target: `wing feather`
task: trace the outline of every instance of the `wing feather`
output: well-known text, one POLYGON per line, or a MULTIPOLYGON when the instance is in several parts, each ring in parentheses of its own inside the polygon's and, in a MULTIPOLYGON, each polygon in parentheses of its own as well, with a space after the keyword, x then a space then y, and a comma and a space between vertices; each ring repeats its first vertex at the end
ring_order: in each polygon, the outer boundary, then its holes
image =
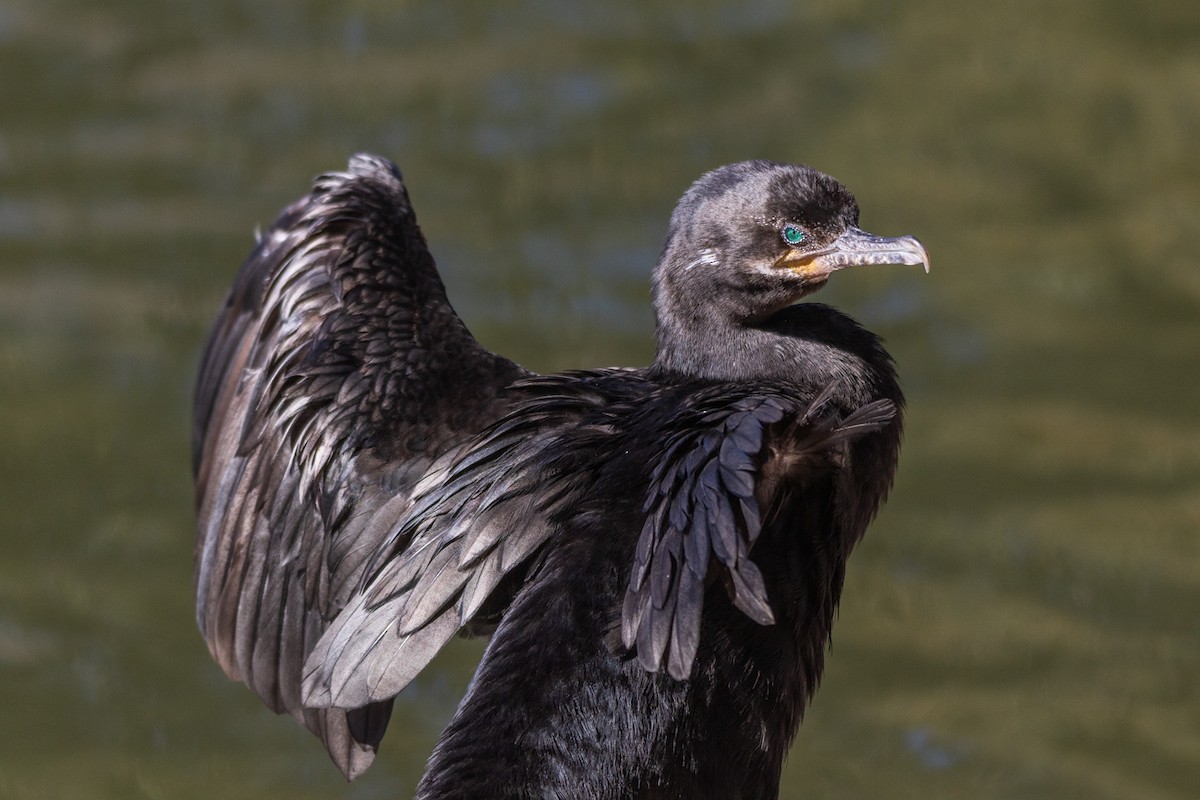
POLYGON ((455 455, 432 468, 416 488, 410 511, 375 553, 356 598, 338 616, 307 658, 304 681, 304 702, 315 707, 354 707, 390 698, 403 689, 454 634, 474 621, 484 607, 494 602, 499 587, 509 575, 528 572, 556 529, 556 522, 588 475, 578 466, 595 462, 597 447, 608 440, 615 411, 610 396, 593 391, 577 375, 532 379, 513 389, 529 396, 455 455))
POLYGON ((758 393, 752 385, 740 399, 700 391, 689 413, 680 414, 670 423, 680 429, 651 470, 652 481, 643 506, 645 521, 635 549, 629 584, 621 612, 621 638, 625 647, 635 649, 639 663, 649 671, 665 670, 674 678, 684 680, 690 673, 699 642, 704 594, 710 563, 717 563, 734 606, 760 625, 775 623, 762 572, 749 555, 762 527, 762 468, 776 447, 783 452, 781 468, 801 481, 818 471, 837 468, 830 454, 842 445, 888 424, 896 415, 895 405, 886 400, 869 403, 846 415, 827 407, 837 385, 824 387, 807 404, 785 395, 758 393))
POLYGON ((405 515, 414 486, 433 459, 416 441, 430 442, 439 451, 452 450, 506 410, 502 388, 528 373, 481 348, 452 311, 416 222, 398 170, 383 159, 357 155, 347 171, 319 177, 311 194, 289 207, 260 240, 239 273, 205 348, 196 389, 193 444, 198 524, 196 559, 197 621, 213 655, 230 677, 245 682, 276 712, 291 714, 322 738, 335 761, 351 777, 367 766, 387 720, 388 708, 373 706, 356 711, 306 709, 301 701, 302 665, 328 623, 350 600, 376 550, 405 515))

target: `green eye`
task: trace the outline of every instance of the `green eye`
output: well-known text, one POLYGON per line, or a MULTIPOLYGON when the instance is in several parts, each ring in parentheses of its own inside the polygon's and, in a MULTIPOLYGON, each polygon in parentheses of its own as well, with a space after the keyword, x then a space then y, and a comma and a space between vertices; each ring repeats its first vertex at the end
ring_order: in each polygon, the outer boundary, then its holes
POLYGON ((790 245, 797 245, 804 241, 805 237, 805 232, 800 228, 794 225, 789 224, 784 227, 782 233, 784 240, 790 245))

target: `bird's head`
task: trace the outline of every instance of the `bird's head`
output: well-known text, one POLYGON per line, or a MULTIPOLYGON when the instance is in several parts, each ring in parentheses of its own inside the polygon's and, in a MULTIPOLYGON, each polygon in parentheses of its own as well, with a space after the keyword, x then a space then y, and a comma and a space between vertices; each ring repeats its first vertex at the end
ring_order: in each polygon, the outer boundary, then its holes
POLYGON ((752 160, 722 167, 705 174, 688 189, 673 212, 667 241, 654 273, 654 304, 659 328, 659 366, 695 373, 707 372, 691 360, 709 358, 727 336, 735 336, 739 330, 762 328, 777 313, 822 287, 833 272, 852 266, 882 264, 930 265, 925 249, 914 237, 883 238, 858 229, 858 205, 848 189, 831 177, 806 166, 752 160))

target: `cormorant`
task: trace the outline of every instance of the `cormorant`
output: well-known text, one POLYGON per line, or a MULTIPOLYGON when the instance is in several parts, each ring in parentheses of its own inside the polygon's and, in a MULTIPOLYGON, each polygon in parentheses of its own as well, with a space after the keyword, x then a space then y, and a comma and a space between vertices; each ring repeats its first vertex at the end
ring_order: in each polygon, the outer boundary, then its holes
POLYGON ((691 185, 675 210, 652 280, 658 349, 652 366, 538 376, 480 346, 451 308, 395 165, 361 154, 282 213, 244 263, 208 341, 195 394, 194 461, 198 515, 196 582, 198 623, 216 661, 279 713, 289 713, 318 735, 349 779, 368 767, 386 727, 394 698, 455 633, 492 634, 471 685, 430 759, 417 797, 763 798, 776 796, 782 762, 819 678, 848 556, 890 488, 898 456, 903 400, 891 359, 877 337, 829 306, 796 302, 821 287, 833 271, 860 264, 929 264, 925 250, 913 237, 879 238, 859 230, 857 202, 839 182, 808 167, 752 160, 715 169, 691 185))

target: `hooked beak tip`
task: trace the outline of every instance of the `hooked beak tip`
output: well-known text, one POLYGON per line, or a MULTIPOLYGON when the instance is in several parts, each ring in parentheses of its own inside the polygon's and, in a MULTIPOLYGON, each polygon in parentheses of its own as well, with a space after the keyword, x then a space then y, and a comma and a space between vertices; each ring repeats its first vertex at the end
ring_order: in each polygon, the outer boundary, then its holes
POLYGON ((930 269, 930 259, 927 251, 920 241, 910 235, 891 238, 876 236, 856 228, 850 228, 830 244, 827 248, 816 252, 788 254, 780 262, 795 271, 814 277, 826 277, 831 273, 848 267, 881 264, 922 266, 927 274, 930 269))

